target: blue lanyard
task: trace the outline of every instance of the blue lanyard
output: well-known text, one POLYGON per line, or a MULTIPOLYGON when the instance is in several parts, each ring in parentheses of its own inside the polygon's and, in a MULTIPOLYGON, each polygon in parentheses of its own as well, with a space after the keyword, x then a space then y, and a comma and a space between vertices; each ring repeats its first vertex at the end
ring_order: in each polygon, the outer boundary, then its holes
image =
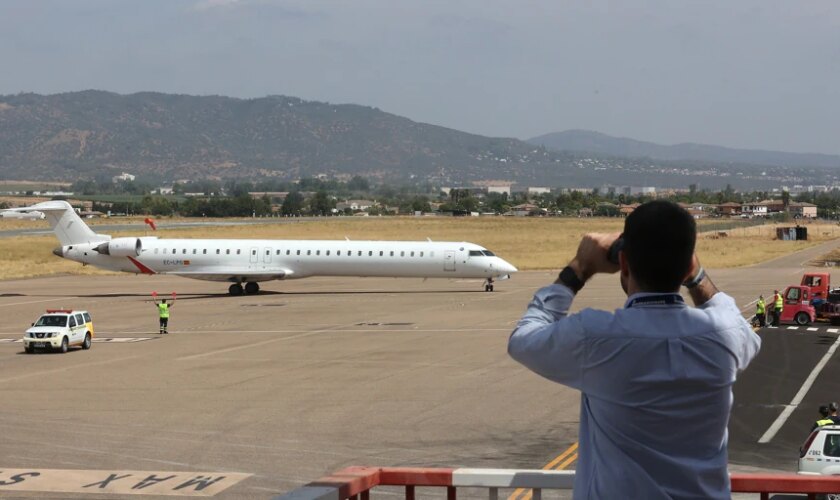
POLYGON ((626 307, 630 308, 634 306, 656 306, 665 305, 684 304, 684 300, 680 294, 658 294, 649 296, 639 297, 631 300, 626 307))

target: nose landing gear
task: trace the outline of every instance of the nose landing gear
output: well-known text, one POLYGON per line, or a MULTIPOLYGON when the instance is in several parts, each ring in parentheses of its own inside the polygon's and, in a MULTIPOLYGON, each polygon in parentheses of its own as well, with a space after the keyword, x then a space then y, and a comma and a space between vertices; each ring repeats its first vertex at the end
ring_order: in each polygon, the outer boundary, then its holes
POLYGON ((494 290, 494 281, 492 277, 491 278, 487 278, 487 279, 484 284, 485 293, 486 292, 493 292, 494 290))

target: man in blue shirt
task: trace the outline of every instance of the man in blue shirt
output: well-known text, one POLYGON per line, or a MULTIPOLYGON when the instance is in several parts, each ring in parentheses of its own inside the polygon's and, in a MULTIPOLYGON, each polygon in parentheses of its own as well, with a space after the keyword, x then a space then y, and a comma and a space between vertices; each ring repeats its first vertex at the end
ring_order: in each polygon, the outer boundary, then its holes
POLYGON ((619 234, 587 234, 580 243, 577 254, 552 285, 538 290, 509 340, 508 351, 512 357, 541 376, 581 391, 579 462, 576 468, 574 495, 576 499, 622 498, 643 499, 701 498, 727 499, 731 497, 727 465, 727 426, 733 399, 731 388, 739 371, 744 370, 760 349, 760 340, 744 319, 732 298, 717 290, 695 256, 696 227, 693 218, 678 205, 661 200, 643 204, 627 217, 622 237, 623 247, 614 262, 608 255, 619 234), (586 309, 574 314, 567 314, 575 295, 595 273, 620 273, 620 284, 629 297, 624 307, 613 312, 586 309), (689 307, 678 293, 683 284, 696 307, 689 307))

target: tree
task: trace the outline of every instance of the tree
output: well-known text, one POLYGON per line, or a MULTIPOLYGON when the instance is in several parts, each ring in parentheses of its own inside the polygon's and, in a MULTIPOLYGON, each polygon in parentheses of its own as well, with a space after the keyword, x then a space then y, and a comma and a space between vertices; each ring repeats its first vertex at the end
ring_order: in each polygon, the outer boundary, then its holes
POLYGON ((369 184, 367 179, 357 175, 352 178, 347 184, 347 189, 351 191, 355 191, 366 192, 369 190, 369 184))
POLYGON ((298 191, 291 191, 286 197, 281 207, 281 213, 285 216, 300 216, 303 210, 304 200, 303 195, 298 191))
POLYGON ((782 191, 782 196, 783 210, 786 212, 790 211, 789 210, 790 198, 790 194, 788 190, 786 189, 782 191))
POLYGON ((326 191, 321 190, 321 191, 316 192, 310 201, 310 212, 314 215, 331 215, 332 210, 335 206, 335 200, 328 195, 326 191))

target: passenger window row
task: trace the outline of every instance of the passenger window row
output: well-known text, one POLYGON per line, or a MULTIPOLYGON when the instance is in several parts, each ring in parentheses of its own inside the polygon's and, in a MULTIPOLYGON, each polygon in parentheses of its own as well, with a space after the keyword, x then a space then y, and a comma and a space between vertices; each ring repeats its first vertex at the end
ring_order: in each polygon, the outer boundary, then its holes
MULTIPOLYGON (((413 257, 417 256, 421 257, 425 257, 425 251, 410 251, 408 256, 413 257)), ((478 256, 482 255, 482 251, 470 251, 469 256, 478 256)), ((353 256, 353 251, 347 250, 344 256, 353 256)), ((284 255, 292 255, 291 250, 287 248, 284 255)), ((215 255, 221 255, 221 249, 215 249, 215 255)), ((225 249, 225 255, 231 255, 231 249, 225 249)), ((406 251, 400 251, 399 256, 406 257, 406 251)), ((378 251, 378 256, 385 256, 385 251, 378 251)), ((341 256, 343 251, 337 250, 335 256, 341 256)), ((316 250, 314 255, 321 256, 321 250, 316 250)), ((331 250, 326 250, 324 255, 331 256, 331 250)), ((396 251, 389 251, 389 256, 394 257, 396 251)), ((493 256, 492 252, 484 251, 484 255, 493 256)), ((192 255, 197 255, 198 249, 192 249, 192 255)), ((363 251, 357 251, 356 256, 363 256, 363 251)), ((367 256, 374 256, 374 251, 368 251, 367 256)), ((201 254, 207 255, 208 249, 203 249, 201 254)), ((276 255, 281 255, 282 250, 276 249, 276 255)), ((159 254, 159 248, 154 248, 154 254, 159 254)), ((189 249, 182 249, 182 254, 187 254, 189 249)), ((241 255, 241 249, 236 249, 236 255, 241 255)), ((307 250, 305 255, 312 255, 312 250, 307 250)), ((428 257, 434 257, 434 251, 430 251, 428 257)), ((171 254, 177 254, 177 249, 173 248, 171 254)), ((301 250, 296 250, 295 255, 301 255, 301 250)), ((270 256, 270 250, 266 250, 266 256, 270 256)), ((162 254, 168 253, 164 248, 162 254)), ((251 255, 256 255, 255 249, 251 255)))

